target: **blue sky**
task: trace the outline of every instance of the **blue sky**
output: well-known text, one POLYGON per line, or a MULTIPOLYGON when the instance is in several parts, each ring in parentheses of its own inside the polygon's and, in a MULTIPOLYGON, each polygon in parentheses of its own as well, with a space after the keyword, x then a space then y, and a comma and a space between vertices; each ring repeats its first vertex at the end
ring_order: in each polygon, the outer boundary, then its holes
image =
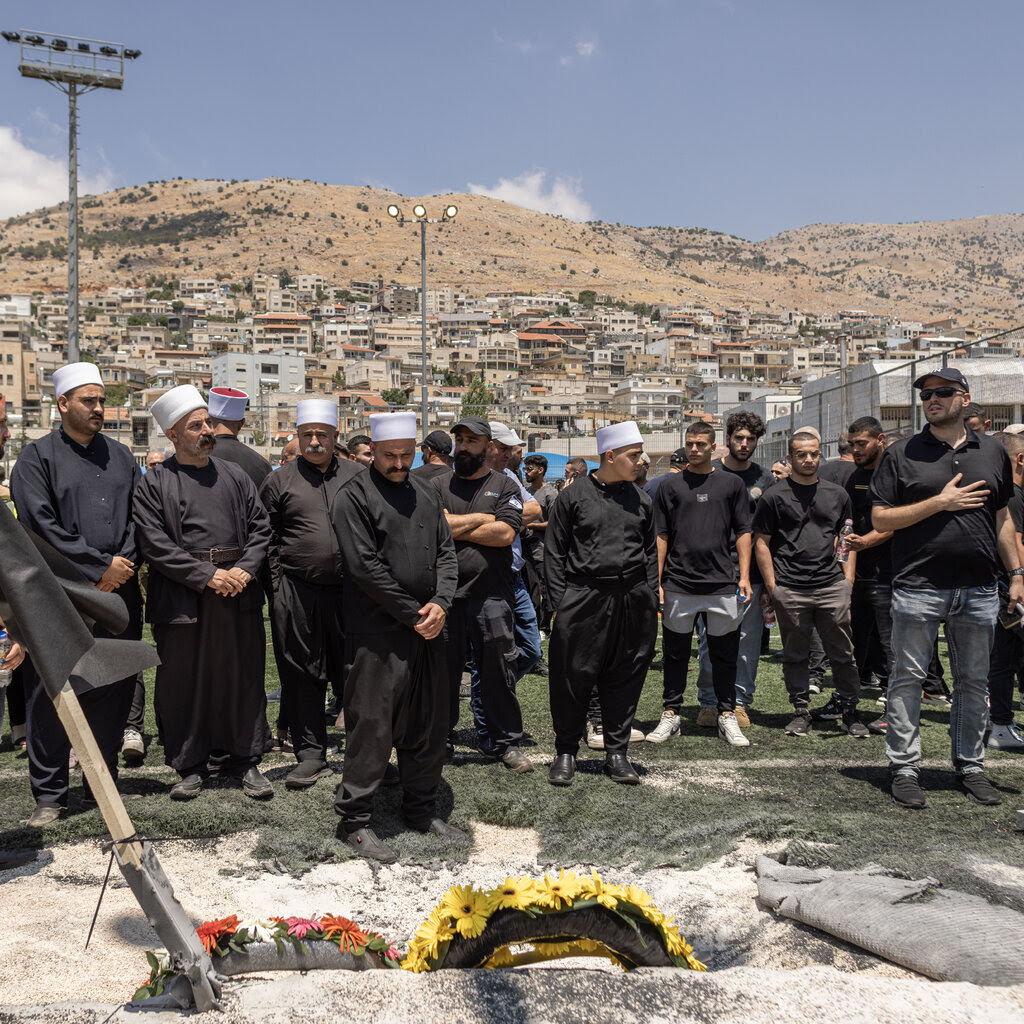
MULTIPOLYGON (((708 227, 756 239, 813 222, 936 220, 1024 210, 1019 194, 1024 153, 1019 107, 1024 6, 1011 0, 887 0, 555 0, 408 2, 177 0, 133 2, 6 0, 0 28, 110 39, 144 51, 129 69, 123 93, 100 91, 81 100, 80 168, 84 191, 174 177, 258 178, 277 175, 343 184, 384 186, 407 195, 478 190, 577 219, 708 227)), ((16 46, 0 42, 0 217, 58 201, 65 195, 66 101, 52 86, 18 76, 16 46)))

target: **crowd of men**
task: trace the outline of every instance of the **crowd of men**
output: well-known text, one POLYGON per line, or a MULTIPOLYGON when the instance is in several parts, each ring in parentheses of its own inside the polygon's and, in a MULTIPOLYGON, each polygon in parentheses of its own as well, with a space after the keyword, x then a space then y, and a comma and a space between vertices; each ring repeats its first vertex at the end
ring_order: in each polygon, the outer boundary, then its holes
MULTIPOLYGON (((398 411, 370 416, 368 433, 340 441, 336 403, 324 398, 298 402, 295 435, 277 469, 240 441, 248 396, 232 388, 213 388, 208 401, 191 384, 172 388, 151 409, 171 447, 138 467, 127 448, 103 434, 104 389, 95 365, 76 362, 53 373, 61 427, 22 450, 10 494, 20 522, 73 560, 95 587, 121 596, 130 615, 123 639, 140 639, 144 613, 160 656, 153 706, 166 761, 178 774, 170 799, 198 798, 211 771, 232 779, 254 800, 275 795, 259 764, 275 743, 295 756, 285 789, 306 789, 332 774, 325 711, 330 693, 346 734, 343 770, 335 801, 340 833, 359 854, 387 863, 396 857, 372 830, 373 795, 381 784, 401 785, 403 817, 410 828, 458 839, 463 834, 437 814, 442 766, 453 754, 463 697, 468 697, 478 749, 514 775, 532 772, 516 684, 529 671, 547 675, 556 752, 547 777, 552 786, 572 785, 581 742, 604 751, 604 772, 615 784, 639 784, 628 744, 677 738, 696 634, 697 727, 712 728, 731 746, 746 747, 767 622, 778 620, 784 682, 794 712, 784 732, 804 738, 816 721, 833 720, 855 740, 884 732, 894 802, 920 809, 921 700, 949 707, 953 766, 964 793, 980 804, 1002 799, 984 772, 984 747, 1024 751, 1024 737, 1013 718, 1013 687, 1024 666, 1024 544, 1024 431, 990 436, 960 371, 943 368, 916 380, 927 425, 915 436, 892 439, 872 416, 851 422, 836 461, 823 464, 819 431, 805 426, 791 434, 787 458, 766 470, 753 459, 766 425, 750 412, 729 416, 722 448, 712 425, 692 423, 665 474, 646 479, 650 463, 635 422, 597 430, 598 467, 569 459, 560 490, 545 483, 548 465, 505 424, 469 416, 418 441, 415 413, 398 411), (664 711, 645 737, 633 721, 655 648, 661 615, 664 711), (266 720, 264 601, 281 685, 276 737, 266 720), (885 713, 866 725, 857 712, 863 686, 878 684, 885 713), (951 694, 942 680, 936 640, 943 622, 954 679, 951 694), (836 693, 814 710, 827 665, 836 693)), ((34 827, 54 821, 68 804, 70 746, 30 657, 16 642, 5 664, 21 670, 34 827)), ((114 777, 119 756, 141 759, 145 688, 136 676, 83 693, 82 706, 114 777)), ((0 447, 7 435, 0 405, 0 447)))

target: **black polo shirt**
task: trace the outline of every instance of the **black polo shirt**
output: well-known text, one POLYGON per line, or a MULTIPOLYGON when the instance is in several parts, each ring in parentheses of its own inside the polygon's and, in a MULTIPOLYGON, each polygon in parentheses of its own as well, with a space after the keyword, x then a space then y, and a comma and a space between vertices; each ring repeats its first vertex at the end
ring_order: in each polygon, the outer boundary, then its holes
POLYGON ((663 482, 654 501, 656 532, 667 539, 668 546, 661 584, 666 591, 689 594, 734 595, 739 572, 732 558, 736 535, 750 534, 751 522, 747 489, 737 474, 724 472, 719 468, 707 474, 698 474, 686 469, 663 482))
MULTIPOLYGON (((855 467, 846 484, 846 489, 851 499, 853 511, 854 533, 862 536, 873 530, 871 512, 872 508, 870 492, 870 484, 875 470, 859 467, 855 467)), ((856 581, 885 584, 892 584, 892 555, 891 540, 856 552, 856 581)))
POLYGON ((996 544, 996 512, 1008 505, 1013 492, 1012 472, 1007 454, 999 441, 967 429, 965 442, 955 449, 934 437, 928 424, 918 435, 897 442, 887 449, 873 475, 870 493, 873 506, 898 507, 917 503, 938 494, 958 472, 964 475, 958 487, 984 480, 990 493, 983 507, 955 512, 938 512, 909 527, 895 531, 892 543, 893 586, 944 589, 992 585, 1003 571, 996 544))
POLYGON ((753 533, 768 535, 777 584, 796 589, 814 589, 831 585, 844 575, 835 555, 836 538, 846 519, 852 518, 852 506, 848 493, 836 484, 822 480, 810 485, 795 484, 791 478, 785 478, 764 493, 758 503, 754 516, 753 533))

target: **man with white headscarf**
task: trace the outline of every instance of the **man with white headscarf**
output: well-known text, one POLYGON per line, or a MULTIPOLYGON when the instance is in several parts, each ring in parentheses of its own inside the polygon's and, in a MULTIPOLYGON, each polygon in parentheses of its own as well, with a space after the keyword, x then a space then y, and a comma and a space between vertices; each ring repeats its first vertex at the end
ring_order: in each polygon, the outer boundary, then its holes
POLYGON ((625 422, 597 430, 599 469, 578 478, 558 496, 552 508, 545 540, 545 563, 552 606, 555 615, 549 650, 551 710, 556 739, 556 757, 549 770, 549 781, 555 786, 570 786, 575 770, 575 757, 583 735, 590 694, 596 685, 601 704, 606 774, 616 783, 636 785, 640 780, 626 756, 636 705, 653 655, 656 638, 659 584, 655 521, 651 497, 634 485, 641 464, 642 438, 636 423, 625 422))
POLYGON ((458 561, 438 489, 409 472, 415 455, 416 413, 396 412, 370 416, 372 460, 369 470, 356 474, 340 491, 331 510, 335 531, 345 556, 344 588, 348 671, 344 695, 347 741, 343 780, 334 804, 342 820, 338 832, 359 855, 390 864, 396 856, 370 829, 373 795, 383 780, 392 747, 397 749, 404 819, 411 828, 453 839, 466 839, 465 834, 438 817, 437 796, 444 761, 449 709, 444 628, 458 582, 458 561))
POLYGON ((338 458, 333 449, 338 438, 336 400, 308 399, 297 404, 297 435, 300 457, 267 476, 259 493, 268 512, 272 531, 269 559, 271 583, 271 622, 275 656, 280 677, 282 714, 289 727, 298 764, 284 780, 288 789, 305 789, 331 773, 326 760, 327 736, 324 710, 327 685, 344 676, 344 625, 342 611, 342 555, 329 515, 335 497, 349 479, 366 471, 360 464, 338 458))
POLYGON ((215 446, 212 454, 219 459, 235 463, 244 469, 258 489, 272 470, 271 463, 256 451, 238 439, 238 435, 245 424, 245 416, 249 401, 247 393, 239 389, 227 387, 214 387, 210 389, 208 408, 214 432, 215 446))
MULTIPOLYGON (((52 373, 61 427, 27 446, 18 458, 10 486, 20 522, 74 562, 99 590, 115 593, 125 601, 130 624, 120 638, 140 640, 142 627, 142 600, 135 571, 138 558, 132 514, 133 493, 142 475, 127 447, 103 435, 105 391, 97 365, 80 361, 60 367, 52 373)), ((70 742, 37 673, 29 660, 24 664, 30 784, 37 804, 29 824, 40 826, 56 819, 68 802, 70 742)), ((134 691, 135 676, 82 694, 81 702, 102 753, 116 779, 117 758, 134 691)), ((95 636, 110 637, 97 625, 95 636)))
POLYGON ((134 513, 141 552, 150 566, 146 611, 161 660, 156 676, 155 707, 164 742, 166 762, 182 776, 169 795, 176 800, 189 800, 200 794, 211 755, 219 755, 222 772, 239 778, 245 795, 258 799, 273 796, 273 789, 257 768, 267 742, 264 681, 266 643, 262 617, 263 591, 258 580, 271 542, 268 517, 250 477, 237 465, 209 457, 214 445, 212 425, 204 399, 192 385, 180 385, 154 401, 151 412, 175 449, 174 457, 166 459, 158 472, 146 474, 136 494, 134 513))

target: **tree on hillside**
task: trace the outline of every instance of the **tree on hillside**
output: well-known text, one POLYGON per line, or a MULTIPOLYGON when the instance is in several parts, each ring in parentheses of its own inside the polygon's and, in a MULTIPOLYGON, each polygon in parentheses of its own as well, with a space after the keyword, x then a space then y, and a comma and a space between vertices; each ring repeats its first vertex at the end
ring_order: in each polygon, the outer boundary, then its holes
POLYGON ((588 289, 580 291, 578 298, 578 303, 587 309, 593 309, 596 301, 596 291, 588 289))
POLYGON ((282 268, 279 274, 279 281, 280 287, 285 288, 289 287, 293 282, 293 276, 286 268, 282 268))
POLYGON ((468 390, 463 398, 460 410, 460 417, 471 416, 486 417, 487 409, 493 402, 493 397, 490 391, 481 378, 472 378, 468 390))
POLYGON ((398 387, 393 389, 386 389, 381 392, 381 398, 385 400, 390 406, 403 406, 408 404, 408 396, 406 392, 398 387))

